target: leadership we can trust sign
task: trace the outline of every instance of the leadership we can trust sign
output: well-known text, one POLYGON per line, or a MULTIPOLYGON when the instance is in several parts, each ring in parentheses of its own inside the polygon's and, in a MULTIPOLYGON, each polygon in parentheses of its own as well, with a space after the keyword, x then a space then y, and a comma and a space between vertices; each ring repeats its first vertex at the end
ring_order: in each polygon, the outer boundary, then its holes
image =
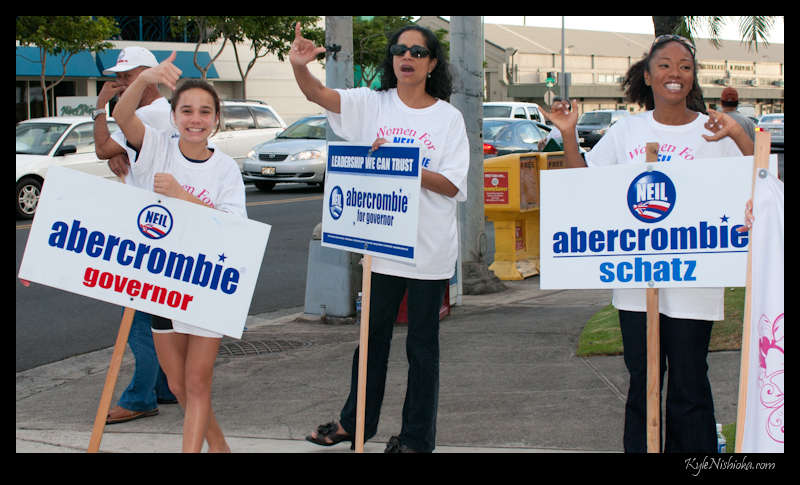
POLYGON ((737 230, 743 225, 744 208, 751 191, 753 157, 726 158, 639 164, 628 164, 541 172, 540 258, 541 288, 644 288, 744 286, 749 236, 737 230))
POLYGON ((386 258, 415 264, 418 226, 421 173, 419 147, 396 144, 385 144, 373 153, 368 146, 333 142, 329 144, 322 221, 322 246, 386 258))

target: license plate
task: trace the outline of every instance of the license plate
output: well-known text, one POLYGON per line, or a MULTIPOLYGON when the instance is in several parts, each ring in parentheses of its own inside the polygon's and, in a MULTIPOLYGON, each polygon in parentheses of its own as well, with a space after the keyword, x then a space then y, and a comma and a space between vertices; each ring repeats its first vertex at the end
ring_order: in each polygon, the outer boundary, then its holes
POLYGON ((261 171, 262 175, 275 175, 276 171, 276 168, 267 166, 268 167, 262 167, 261 171))

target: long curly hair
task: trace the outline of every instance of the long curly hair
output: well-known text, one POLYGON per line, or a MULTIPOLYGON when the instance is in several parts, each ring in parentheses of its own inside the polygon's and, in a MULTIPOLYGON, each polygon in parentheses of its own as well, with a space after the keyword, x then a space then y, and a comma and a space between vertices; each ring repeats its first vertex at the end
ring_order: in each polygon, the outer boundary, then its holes
MULTIPOLYGON (((645 71, 649 72, 649 63, 653 56, 669 42, 679 42, 675 40, 667 40, 655 43, 651 48, 649 53, 639 61, 632 65, 627 72, 622 82, 622 87, 628 100, 636 103, 648 110, 654 110, 654 100, 652 88, 645 84, 644 75, 645 71)), ((689 109, 700 113, 707 114, 704 98, 698 80, 697 74, 698 68, 696 59, 693 52, 688 49, 692 55, 693 67, 693 84, 691 89, 687 96, 686 102, 689 109)))
POLYGON ((421 33, 426 39, 426 47, 430 52, 430 59, 437 59, 437 63, 426 82, 425 89, 428 94, 436 98, 448 101, 452 92, 452 80, 449 65, 441 44, 435 34, 427 28, 417 25, 408 25, 400 29, 389 37, 386 52, 386 56, 380 67, 381 73, 381 85, 377 90, 382 91, 398 87, 393 65, 393 56, 389 50, 392 45, 396 44, 401 34, 409 30, 415 30, 421 33))

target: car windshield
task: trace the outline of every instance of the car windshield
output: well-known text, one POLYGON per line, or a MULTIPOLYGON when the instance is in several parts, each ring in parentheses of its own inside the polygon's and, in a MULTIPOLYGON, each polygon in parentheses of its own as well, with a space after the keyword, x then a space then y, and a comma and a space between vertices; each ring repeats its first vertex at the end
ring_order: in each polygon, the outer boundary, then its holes
POLYGON ((483 139, 495 139, 500 131, 511 123, 510 118, 508 121, 504 120, 484 120, 483 125, 483 139))
POLYGON ((61 136, 67 129, 70 125, 61 123, 22 123, 16 126, 16 154, 28 154, 43 155, 48 153, 61 136))
POLYGON ((483 105, 483 116, 488 118, 493 117, 507 118, 510 117, 511 110, 511 106, 505 106, 497 105, 499 106, 489 105, 483 105))
POLYGON ((782 115, 763 115, 760 121, 762 123, 783 123, 784 121, 784 116, 782 115))
POLYGON ((611 113, 599 112, 590 112, 582 114, 577 124, 594 125, 606 125, 610 124, 611 120, 611 113))
POLYGON ((276 137, 282 139, 315 139, 326 140, 326 130, 327 122, 326 118, 304 118, 294 123, 276 137))

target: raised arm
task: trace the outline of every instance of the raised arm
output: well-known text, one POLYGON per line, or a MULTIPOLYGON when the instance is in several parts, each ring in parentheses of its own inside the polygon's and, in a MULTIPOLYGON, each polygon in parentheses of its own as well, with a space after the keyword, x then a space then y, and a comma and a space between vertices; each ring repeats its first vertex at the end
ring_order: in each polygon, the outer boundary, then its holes
POLYGON ((298 22, 295 27, 295 38, 290 49, 290 60, 296 81, 301 90, 307 99, 334 113, 340 113, 341 109, 339 92, 327 87, 312 74, 308 68, 307 64, 314 60, 317 55, 325 52, 325 47, 316 47, 312 41, 302 37, 300 23, 298 22))
POLYGON ((143 71, 125 91, 116 106, 113 113, 115 120, 122 130, 128 143, 137 149, 141 148, 145 132, 144 123, 134 114, 148 85, 162 83, 174 90, 182 71, 172 63, 176 57, 174 50, 170 56, 157 66, 143 71))
MULTIPOLYGON (((125 150, 110 137, 110 132, 107 125, 106 114, 101 114, 95 118, 93 131, 96 155, 101 159, 109 159, 116 155, 124 154, 125 150)), ((122 91, 124 87, 116 81, 108 81, 103 86, 99 94, 96 107, 102 110, 111 99, 122 91)))
POLYGON ((576 128, 578 117, 577 111, 571 101, 556 101, 552 107, 552 112, 542 109, 543 115, 555 125, 561 132, 567 168, 577 168, 586 167, 587 165, 582 155, 580 154, 578 141, 576 137, 576 128))

